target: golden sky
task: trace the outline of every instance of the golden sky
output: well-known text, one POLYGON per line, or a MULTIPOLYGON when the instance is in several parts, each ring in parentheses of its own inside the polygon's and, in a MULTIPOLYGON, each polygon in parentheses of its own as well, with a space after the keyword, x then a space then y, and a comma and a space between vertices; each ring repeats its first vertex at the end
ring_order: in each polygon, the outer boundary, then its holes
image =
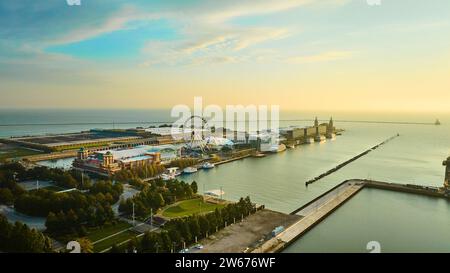
POLYGON ((169 108, 177 104, 192 104, 194 96, 202 96, 205 104, 257 104, 280 105, 282 110, 411 111, 450 112, 450 2, 445 0, 427 1, 412 0, 382 1, 380 6, 371 6, 364 0, 315 0, 201 1, 186 1, 181 4, 168 1, 131 1, 126 4, 121 1, 98 1, 82 2, 81 6, 68 6, 64 4, 19 1, 0 3, 0 108, 169 108))

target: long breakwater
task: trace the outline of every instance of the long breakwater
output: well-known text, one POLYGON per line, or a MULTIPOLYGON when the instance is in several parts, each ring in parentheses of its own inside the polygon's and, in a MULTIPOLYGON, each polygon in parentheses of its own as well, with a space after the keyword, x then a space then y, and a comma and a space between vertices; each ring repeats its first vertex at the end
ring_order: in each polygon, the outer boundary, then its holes
POLYGON ((312 179, 308 180, 305 184, 307 186, 337 171, 347 165, 353 162, 366 155, 382 146, 395 138, 400 136, 401 135, 397 134, 372 147, 365 151, 340 164, 333 168, 327 171, 312 179))

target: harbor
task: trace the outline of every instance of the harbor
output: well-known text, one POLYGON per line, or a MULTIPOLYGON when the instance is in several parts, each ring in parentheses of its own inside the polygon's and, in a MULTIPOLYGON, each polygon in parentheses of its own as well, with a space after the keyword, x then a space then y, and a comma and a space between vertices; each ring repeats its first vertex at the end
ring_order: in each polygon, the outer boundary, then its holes
POLYGON ((346 181, 333 188, 333 189, 315 199, 304 206, 294 211, 291 215, 298 215, 302 218, 295 223, 289 226, 283 231, 277 235, 262 244, 252 251, 254 253, 270 253, 279 252, 292 242, 301 236, 312 228, 361 190, 365 185, 359 181, 346 181))
MULTIPOLYGON (((384 170, 391 166, 401 170, 402 177, 391 176, 387 179, 380 177, 374 170, 370 175, 364 165, 369 163, 378 169, 377 161, 388 161, 390 157, 398 153, 398 149, 405 149, 411 151, 410 139, 423 138, 424 134, 413 134, 405 128, 391 128, 392 130, 379 130, 378 126, 368 124, 364 129, 357 131, 351 126, 346 127, 346 133, 336 141, 330 141, 298 146, 293 149, 288 149, 284 152, 261 158, 252 158, 256 155, 246 156, 244 160, 235 159, 210 170, 182 176, 180 179, 189 182, 195 180, 201 189, 205 188, 207 190, 224 188, 225 192, 224 198, 228 200, 235 200, 249 192, 258 204, 265 204, 270 210, 301 218, 301 214, 289 214, 294 211, 303 203, 307 204, 330 189, 336 186, 336 181, 343 181, 347 177, 362 177, 375 178, 382 181, 397 181, 401 184, 416 183, 411 177, 420 177, 420 181, 431 187, 437 186, 433 181, 440 180, 419 172, 420 168, 415 165, 416 161, 408 161, 408 164, 399 164, 383 165, 384 170), (354 152, 384 141, 387 136, 399 131, 403 137, 389 145, 384 145, 383 149, 378 149, 341 169, 323 178, 321 183, 316 183, 308 188, 304 187, 304 182, 317 171, 320 173, 320 168, 327 170, 332 166, 336 166, 350 157, 354 152), (405 147, 404 142, 408 143, 405 147)), ((442 157, 428 159, 429 163, 439 161, 439 164, 429 164, 428 168, 435 169, 435 173, 442 174, 442 157)), ((274 226, 266 229, 265 237, 278 226, 289 227, 288 223, 274 221, 274 226)), ((302 238, 317 228, 315 226, 297 238, 302 238)), ((298 240, 292 240, 282 251, 294 244, 298 240)), ((395 170, 389 170, 389 174, 396 174, 395 170)), ((255 247, 259 244, 254 242, 249 245, 255 247)), ((238 251, 244 251, 246 247, 240 247, 238 251)), ((326 216, 320 222, 330 217, 326 216)), ((200 169, 201 164, 195 165, 200 169)), ((259 241, 263 236, 254 240, 259 241)))
POLYGON ((450 201, 449 189, 444 187, 434 187, 406 184, 391 183, 369 180, 352 179, 343 182, 299 208, 290 213, 293 215, 297 215, 302 218, 291 225, 284 228, 277 234, 260 245, 251 252, 256 253, 270 253, 281 252, 293 242, 294 242, 336 210, 359 192, 365 188, 371 188, 432 197, 443 198, 450 201))

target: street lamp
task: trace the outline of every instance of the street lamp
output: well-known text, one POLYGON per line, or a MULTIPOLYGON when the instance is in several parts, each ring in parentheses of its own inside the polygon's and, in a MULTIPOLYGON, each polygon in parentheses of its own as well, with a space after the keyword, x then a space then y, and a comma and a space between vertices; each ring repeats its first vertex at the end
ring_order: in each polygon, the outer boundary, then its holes
POLYGON ((135 226, 135 204, 136 203, 132 202, 132 218, 133 226, 135 226))

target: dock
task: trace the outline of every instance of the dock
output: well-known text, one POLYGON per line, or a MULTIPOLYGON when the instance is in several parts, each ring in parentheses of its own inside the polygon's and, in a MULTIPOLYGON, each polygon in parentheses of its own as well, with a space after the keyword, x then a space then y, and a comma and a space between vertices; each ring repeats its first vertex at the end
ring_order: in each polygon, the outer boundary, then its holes
POLYGON ((354 196, 360 191, 365 188, 371 188, 414 194, 431 197, 442 198, 450 200, 450 195, 443 188, 428 186, 409 184, 401 184, 362 179, 353 179, 344 181, 306 204, 290 213, 292 215, 301 216, 300 220, 289 226, 282 232, 266 241, 253 250, 253 253, 273 253, 281 251, 294 241, 303 235, 354 196))
POLYGON ((338 185, 329 191, 318 197, 304 206, 292 212, 291 214, 295 214, 302 217, 299 221, 290 226, 285 230, 267 241, 254 250, 253 253, 273 253, 281 251, 283 249, 296 239, 304 234, 328 216, 357 193, 364 187, 364 183, 354 180, 356 181, 346 181, 338 185))

